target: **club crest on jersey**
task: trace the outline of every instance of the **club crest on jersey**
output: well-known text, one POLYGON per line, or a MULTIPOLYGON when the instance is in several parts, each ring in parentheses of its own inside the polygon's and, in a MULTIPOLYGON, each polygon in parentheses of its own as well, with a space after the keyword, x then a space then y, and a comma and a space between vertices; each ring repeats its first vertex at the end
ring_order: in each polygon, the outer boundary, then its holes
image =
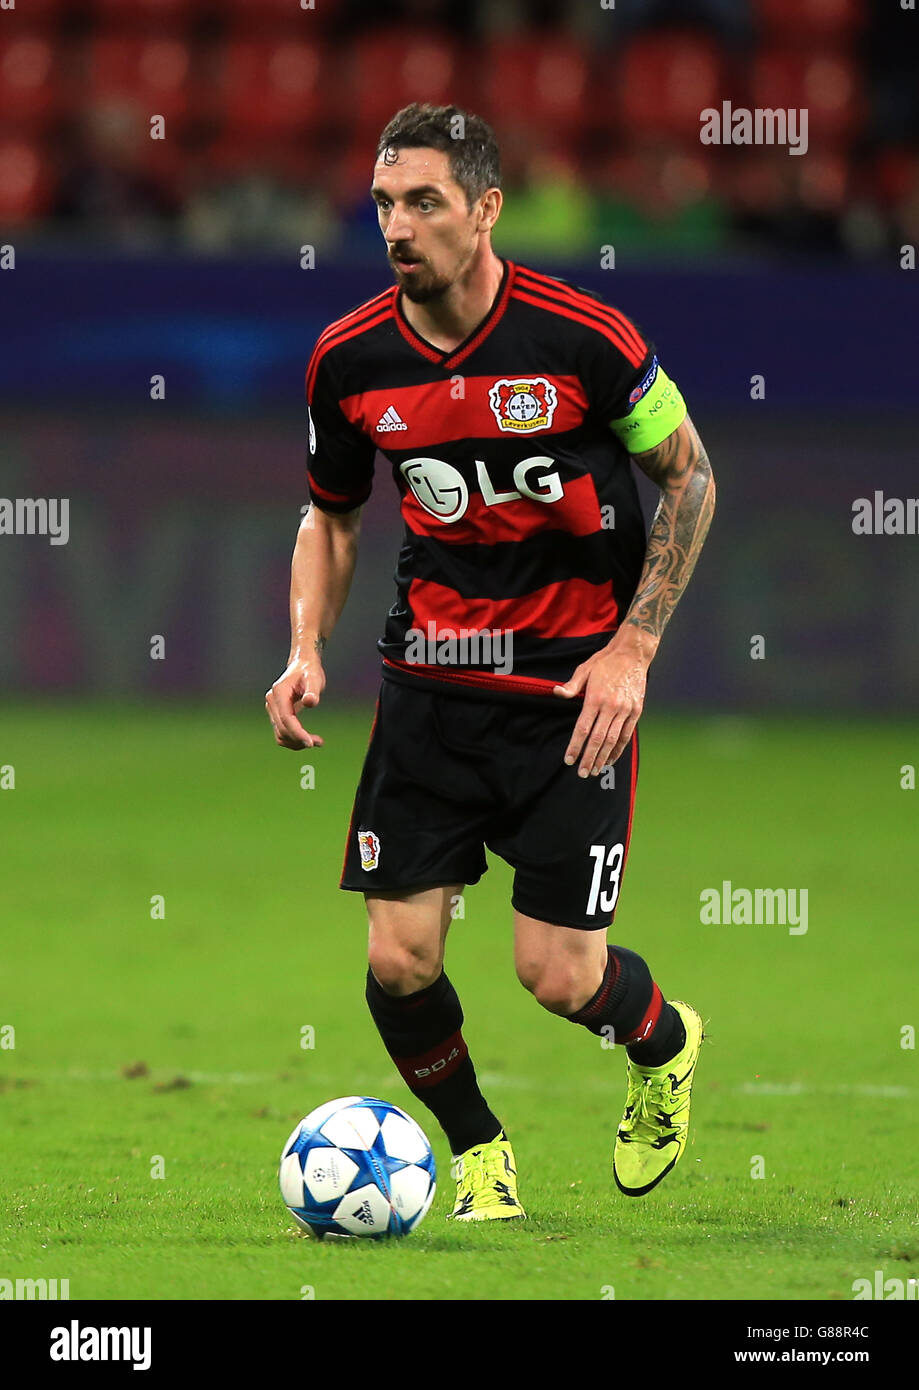
POLYGON ((369 871, 377 868, 379 862, 380 846, 379 838, 373 831, 358 831, 359 850, 362 870, 369 871))
POLYGON ((489 390, 490 405, 501 430, 516 433, 530 432, 550 428, 557 402, 557 393, 553 384, 543 376, 523 379, 503 379, 496 382, 489 390))

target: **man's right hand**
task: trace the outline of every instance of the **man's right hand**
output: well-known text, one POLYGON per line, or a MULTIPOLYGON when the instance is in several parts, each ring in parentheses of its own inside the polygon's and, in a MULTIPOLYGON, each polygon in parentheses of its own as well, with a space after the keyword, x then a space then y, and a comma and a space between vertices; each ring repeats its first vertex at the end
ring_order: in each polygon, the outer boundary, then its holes
POLYGON ((265 707, 273 727, 276 742, 279 746, 298 751, 306 747, 323 746, 323 739, 317 735, 311 734, 302 726, 297 716, 302 709, 315 707, 319 702, 325 683, 325 676, 318 653, 305 660, 294 660, 266 694, 265 707))

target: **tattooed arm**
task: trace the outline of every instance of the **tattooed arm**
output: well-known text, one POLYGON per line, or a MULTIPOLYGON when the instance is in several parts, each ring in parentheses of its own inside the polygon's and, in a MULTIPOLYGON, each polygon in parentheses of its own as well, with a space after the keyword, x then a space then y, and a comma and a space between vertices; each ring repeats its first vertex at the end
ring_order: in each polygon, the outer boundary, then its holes
POLYGON ((622 625, 641 633, 640 646, 653 658, 662 633, 692 573, 709 528, 715 505, 715 486, 708 457, 690 418, 686 416, 676 431, 653 450, 632 455, 636 463, 661 490, 661 497, 650 533, 643 570, 636 593, 622 625))
POLYGON ((636 463, 661 490, 661 497, 649 536, 643 569, 632 604, 610 644, 578 667, 567 685, 554 688, 557 694, 571 699, 583 690, 583 707, 564 757, 570 766, 580 757, 579 776, 598 775, 604 766, 617 760, 629 742, 643 708, 647 669, 656 652, 664 629, 689 580, 708 531, 715 505, 715 486, 707 454, 688 415, 677 429, 655 449, 631 455, 636 463))

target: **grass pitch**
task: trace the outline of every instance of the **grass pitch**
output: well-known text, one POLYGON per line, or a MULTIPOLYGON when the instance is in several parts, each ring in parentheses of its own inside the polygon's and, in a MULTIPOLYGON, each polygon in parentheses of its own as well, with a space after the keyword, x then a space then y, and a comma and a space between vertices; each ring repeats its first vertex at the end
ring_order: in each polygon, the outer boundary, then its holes
POLYGON ((513 976, 508 868, 496 859, 452 928, 446 967, 464 1002, 466 1035, 485 1093, 514 1140, 526 1224, 452 1227, 448 1146, 427 1111, 410 1095, 383 1050, 363 1002, 366 927, 361 897, 337 890, 343 843, 371 712, 314 714, 327 747, 298 755, 277 749, 259 709, 54 705, 5 708, 0 739, 0 766, 14 767, 15 787, 0 791, 0 920, 0 1278, 69 1278, 71 1299, 850 1299, 855 1278, 919 1278, 919 1210, 914 1152, 919 1073, 908 1030, 919 1025, 915 894, 916 792, 900 788, 900 767, 917 761, 917 726, 669 719, 645 714, 635 832, 613 939, 642 952, 666 994, 690 1000, 710 1023, 693 1100, 693 1138, 680 1164, 648 1198, 629 1201, 614 1188, 609 1159, 624 1096, 625 1054, 540 1009, 513 976), (440 1171, 436 1202, 421 1228, 403 1242, 320 1245, 297 1233, 276 1189, 279 1150, 296 1120, 326 1098, 352 1093, 379 1095, 407 1108, 431 1135, 440 1171), (727 880, 735 887, 808 889, 808 927, 700 923, 700 893, 727 880), (303 765, 315 767, 315 788, 300 787, 303 765))

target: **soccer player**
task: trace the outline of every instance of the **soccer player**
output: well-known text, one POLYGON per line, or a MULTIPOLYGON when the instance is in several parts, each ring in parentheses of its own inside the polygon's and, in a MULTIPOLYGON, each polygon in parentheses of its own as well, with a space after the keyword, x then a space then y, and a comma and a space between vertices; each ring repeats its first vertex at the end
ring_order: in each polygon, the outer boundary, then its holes
POLYGON ((615 1144, 612 1169, 620 1191, 638 1197, 654 1188, 680 1158, 687 1142, 692 1082, 703 1034, 701 1016, 685 1002, 665 1000, 644 959, 632 949, 607 943, 628 854, 638 762, 637 733, 649 664, 696 561, 714 510, 714 484, 704 448, 650 341, 627 316, 586 291, 498 256, 490 243, 502 201, 496 137, 484 120, 456 109, 413 104, 395 115, 380 136, 371 189, 395 284, 330 325, 318 339, 307 370, 310 507, 299 530, 292 562, 290 664, 265 697, 277 744, 296 750, 323 744, 297 717, 318 704, 325 684, 321 654, 347 599, 377 450, 391 466, 405 528, 395 574, 396 596, 380 640, 383 683, 347 838, 341 888, 364 893, 370 923, 366 999, 383 1043, 411 1091, 440 1122, 457 1160, 457 1220, 522 1219, 512 1144, 477 1084, 456 991, 444 971, 444 948, 456 896, 486 871, 485 845, 515 869, 512 899, 517 977, 545 1009, 627 1049, 627 1097, 615 1144), (631 462, 652 478, 662 494, 649 536, 641 514, 631 462))

